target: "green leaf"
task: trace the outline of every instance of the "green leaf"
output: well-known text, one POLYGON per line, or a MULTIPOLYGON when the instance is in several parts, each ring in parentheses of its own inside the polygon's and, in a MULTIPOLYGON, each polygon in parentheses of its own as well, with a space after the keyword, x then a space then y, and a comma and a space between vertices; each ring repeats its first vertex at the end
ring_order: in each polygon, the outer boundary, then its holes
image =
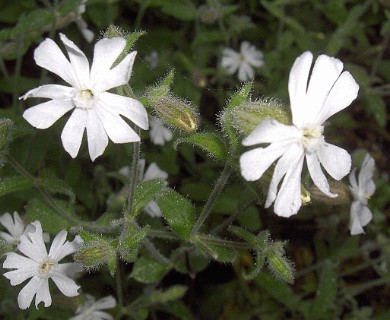
POLYGON ((138 259, 134 264, 132 272, 130 276, 142 283, 150 284, 159 282, 163 277, 167 271, 168 267, 159 263, 152 258, 143 256, 138 259))
POLYGON ((49 172, 47 172, 44 176, 39 179, 39 184, 53 194, 62 194, 68 196, 72 204, 76 201, 76 197, 73 191, 69 185, 63 180, 60 179, 53 174, 49 172))
POLYGON ((173 190, 170 189, 164 193, 156 200, 162 212, 164 217, 174 232, 178 234, 182 238, 186 240, 190 239, 191 230, 193 226, 194 220, 194 208, 190 201, 186 199, 181 195, 173 190))
MULTIPOLYGON (((48 204, 43 200, 35 198, 28 202, 26 209, 26 217, 31 221, 39 220, 41 223, 43 231, 52 234, 56 234, 62 230, 67 229, 71 226, 70 225, 67 220, 58 215, 58 213, 48 204)), ((63 201, 53 199, 54 203, 65 212, 71 215, 73 211, 69 204, 63 201)))
POLYGON ((161 303, 166 303, 175 300, 179 299, 184 296, 187 290, 187 287, 180 285, 175 285, 162 292, 155 290, 156 291, 152 291, 149 297, 150 301, 152 304, 161 303))
POLYGON ((135 193, 134 202, 132 216, 137 216, 150 201, 154 200, 158 195, 165 187, 168 184, 162 179, 153 179, 147 180, 142 182, 138 184, 135 193))
POLYGON ((251 82, 247 82, 249 83, 245 83, 237 92, 233 94, 227 106, 227 109, 230 110, 234 109, 237 106, 244 102, 246 102, 249 97, 250 92, 252 89, 253 83, 251 82))
POLYGON ((374 93, 368 93, 366 97, 366 100, 368 105, 369 111, 374 117, 379 125, 383 128, 386 126, 387 120, 387 116, 386 105, 382 97, 381 97, 374 93))
POLYGON ((31 180, 23 177, 17 176, 13 177, 7 177, 0 180, 0 197, 6 195, 10 193, 27 189, 32 188, 33 184, 31 180))
POLYGON ((211 156, 223 161, 227 159, 227 152, 226 148, 224 144, 220 138, 213 134, 207 133, 198 133, 187 137, 175 140, 174 147, 177 150, 177 146, 181 143, 189 143, 199 147, 205 151, 211 156))
POLYGON ((329 261, 324 263, 322 268, 319 280, 319 284, 317 289, 317 293, 312 305, 311 310, 311 319, 316 319, 319 315, 323 315, 325 312, 333 307, 335 302, 337 290, 337 275, 333 264, 329 261))

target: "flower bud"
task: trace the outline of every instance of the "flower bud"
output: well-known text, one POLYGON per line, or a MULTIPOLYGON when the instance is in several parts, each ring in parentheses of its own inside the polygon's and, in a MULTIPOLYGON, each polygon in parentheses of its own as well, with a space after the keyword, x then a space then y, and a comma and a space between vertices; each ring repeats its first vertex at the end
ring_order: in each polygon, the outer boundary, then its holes
POLYGON ((80 249, 74 256, 75 261, 83 264, 87 268, 96 268, 105 263, 109 264, 109 262, 116 258, 116 253, 115 249, 108 243, 103 242, 99 243, 93 243, 86 246, 80 249))
POLYGON ((281 242, 276 242, 271 245, 271 249, 267 250, 266 255, 269 269, 270 269, 275 277, 287 282, 291 284, 294 280, 294 269, 292 264, 287 258, 283 256, 284 254, 284 247, 283 249, 284 244, 281 242))
POLYGON ((207 25, 211 25, 213 24, 218 20, 219 16, 219 11, 216 7, 205 5, 201 5, 198 9, 198 16, 201 22, 207 25))
POLYGON ((291 116, 287 108, 281 103, 275 99, 261 99, 256 101, 250 102, 245 102, 236 107, 230 111, 230 115, 225 115, 231 117, 231 122, 234 128, 238 130, 241 134, 247 135, 253 131, 265 118, 269 118, 274 119, 280 122, 280 123, 287 124, 291 123, 291 116))
POLYGON ((153 108, 157 116, 163 120, 167 125, 174 129, 179 129, 189 133, 195 132, 198 128, 199 124, 199 117, 191 104, 169 94, 163 95, 157 95, 156 92, 158 91, 163 92, 167 88, 159 87, 152 90, 151 94, 148 94, 147 97, 148 104, 153 108))

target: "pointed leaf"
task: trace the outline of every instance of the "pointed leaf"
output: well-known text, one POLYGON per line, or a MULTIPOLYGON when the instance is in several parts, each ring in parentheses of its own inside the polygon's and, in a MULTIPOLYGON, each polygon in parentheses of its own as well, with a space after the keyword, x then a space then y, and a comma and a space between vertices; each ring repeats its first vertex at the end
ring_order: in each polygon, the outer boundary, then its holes
POLYGON ((133 209, 132 216, 137 216, 143 209, 147 205, 158 196, 159 193, 164 189, 167 184, 167 182, 162 179, 153 179, 144 181, 138 184, 135 193, 134 204, 133 209))
POLYGON ((8 177, 1 179, 0 180, 0 197, 10 193, 27 189, 32 188, 33 184, 31 180, 23 177, 17 176, 13 177, 8 177))
POLYGON ((162 212, 164 217, 174 232, 178 234, 182 239, 188 240, 190 236, 194 221, 194 208, 190 201, 189 201, 181 195, 173 190, 170 189, 164 193, 156 200, 162 212))
POLYGON ((212 156, 220 160, 227 160, 227 152, 226 148, 224 144, 220 138, 213 134, 207 133, 198 133, 187 137, 176 140, 174 144, 174 148, 177 149, 177 146, 181 143, 189 143, 198 147, 199 147, 208 153, 208 155, 212 156))
POLYGON ((147 283, 147 284, 159 282, 163 277, 168 269, 168 266, 160 264, 155 260, 149 257, 143 256, 136 261, 133 267, 132 272, 130 276, 142 283, 147 283))

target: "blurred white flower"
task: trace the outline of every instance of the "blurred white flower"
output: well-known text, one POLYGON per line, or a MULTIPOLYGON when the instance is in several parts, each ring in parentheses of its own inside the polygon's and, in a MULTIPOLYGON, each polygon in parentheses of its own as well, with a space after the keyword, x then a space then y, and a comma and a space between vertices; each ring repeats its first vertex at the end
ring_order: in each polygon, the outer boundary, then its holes
POLYGON ((39 129, 46 129, 52 125, 67 112, 74 109, 63 130, 61 136, 64 149, 74 158, 78 154, 85 128, 86 130, 90 157, 93 161, 103 153, 108 143, 108 137, 115 143, 124 143, 140 141, 140 137, 136 133, 120 116, 126 117, 142 129, 148 129, 148 116, 144 107, 138 100, 108 92, 108 90, 128 83, 131 74, 136 52, 129 53, 116 67, 110 68, 125 48, 126 42, 124 38, 103 39, 97 42, 94 49, 94 56, 91 69, 87 58, 77 46, 64 35, 60 33, 60 37, 66 48, 70 61, 66 57, 54 41, 50 39, 44 40, 34 52, 34 59, 38 65, 56 74, 69 83, 71 87, 60 85, 44 85, 31 90, 20 98, 26 99, 32 97, 48 98, 53 99, 30 108, 24 112, 23 116, 30 124, 39 129))
POLYGON ((234 74, 238 69, 238 78, 241 82, 252 80, 255 74, 253 67, 260 67, 264 65, 263 56, 263 51, 257 50, 255 46, 246 41, 242 41, 239 53, 230 48, 224 48, 222 54, 221 66, 226 70, 228 74, 234 74))
POLYGON ((116 307, 116 300, 112 296, 108 296, 96 301, 93 296, 87 294, 85 297, 85 303, 79 307, 76 311, 76 315, 70 318, 69 320, 110 320, 115 319, 111 315, 107 313, 99 310, 110 309, 116 307))
POLYGON ((322 170, 321 165, 334 179, 339 180, 350 172, 351 156, 343 149, 326 142, 323 135, 324 128, 323 123, 333 115, 347 107, 357 96, 359 87, 349 72, 343 71, 343 63, 338 59, 321 54, 316 60, 309 79, 309 75, 312 65, 313 55, 307 51, 297 58, 290 72, 288 87, 290 99, 293 125, 285 125, 273 119, 264 119, 243 141, 243 145, 248 146, 266 143, 271 143, 265 148, 259 147, 244 153, 240 159, 241 173, 246 180, 251 181, 259 179, 268 168, 278 159, 269 188, 265 206, 269 207, 275 200, 274 210, 277 215, 287 217, 297 213, 302 204, 301 193, 301 173, 305 157, 310 176, 315 184, 324 194, 330 197, 337 197, 337 195, 330 192, 328 181, 322 170), (278 192, 278 186, 283 178, 283 182, 278 192))
MULTIPOLYGON (((4 213, 0 218, 0 223, 7 229, 9 233, 4 232, 0 230, 0 236, 8 243, 16 245, 20 244, 20 236, 24 234, 28 237, 28 232, 35 232, 35 227, 31 224, 26 225, 24 221, 20 218, 19 213, 15 211, 13 214, 13 218, 9 213, 4 213)), ((48 242, 50 238, 48 233, 44 233, 43 236, 44 242, 48 242)))
POLYGON ((18 285, 30 278, 31 278, 18 295, 18 304, 21 309, 25 309, 29 307, 35 295, 35 304, 37 308, 40 302, 44 302, 45 307, 50 306, 52 301, 49 289, 48 279, 51 278, 62 293, 66 296, 70 297, 79 295, 77 291, 79 287, 75 283, 71 278, 80 268, 79 263, 67 263, 59 264, 58 262, 66 256, 73 253, 79 248, 81 241, 78 236, 71 242, 66 241, 67 231, 62 231, 54 238, 48 255, 43 239, 42 228, 39 220, 32 223, 35 228, 35 232, 29 232, 28 237, 21 235, 18 250, 26 256, 11 252, 6 254, 6 259, 3 264, 3 268, 8 269, 16 269, 3 274, 9 280, 12 286, 18 285))
POLYGON ((151 116, 149 121, 150 127, 150 138, 153 144, 158 145, 163 145, 167 142, 171 140, 173 136, 172 131, 164 125, 164 123, 159 118, 151 116))
POLYGON ((87 24, 82 17, 82 14, 85 13, 86 9, 86 2, 89 0, 83 0, 79 6, 78 5, 77 11, 76 24, 84 38, 87 42, 91 43, 94 37, 94 32, 89 29, 87 24))
POLYGON ((159 63, 159 55, 157 51, 152 51, 151 53, 145 56, 145 60, 149 65, 151 69, 153 69, 157 67, 159 63))
POLYGON ((368 154, 367 154, 364 159, 361 169, 358 176, 358 180, 356 180, 356 168, 354 168, 349 176, 350 186, 350 190, 353 196, 353 200, 350 211, 350 227, 351 235, 354 235, 364 233, 363 227, 367 225, 371 221, 372 217, 372 213, 368 207, 368 199, 372 196, 375 191, 375 185, 372 179, 375 168, 375 162, 373 158, 368 154))

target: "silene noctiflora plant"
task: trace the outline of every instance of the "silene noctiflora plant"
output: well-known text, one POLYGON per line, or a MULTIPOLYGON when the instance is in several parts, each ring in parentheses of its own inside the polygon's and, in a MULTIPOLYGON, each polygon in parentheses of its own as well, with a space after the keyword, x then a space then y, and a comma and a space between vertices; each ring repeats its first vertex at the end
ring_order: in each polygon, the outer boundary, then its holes
MULTIPOLYGON (((333 137, 327 134, 329 119, 352 104, 358 96, 359 88, 357 81, 338 58, 302 50, 289 71, 288 86, 289 104, 276 97, 253 98, 256 76, 272 74, 272 57, 264 46, 236 36, 253 25, 247 16, 224 17, 236 11, 236 6, 208 1, 197 9, 183 13, 186 20, 197 19, 197 29, 218 27, 226 31, 218 49, 201 56, 215 63, 214 68, 189 66, 196 63, 182 53, 171 56, 162 49, 148 47, 143 64, 136 62, 137 51, 132 51, 136 42, 145 32, 128 33, 111 25, 94 44, 92 59, 62 32, 58 33, 59 43, 47 36, 34 50, 33 57, 37 65, 44 69, 41 85, 23 91, 16 103, 30 105, 24 110, 15 111, 16 117, 13 121, 0 118, 0 169, 10 176, 0 181, 0 196, 19 191, 25 192, 25 197, 9 198, 19 204, 0 213, 0 250, 3 255, 2 264, 6 302, 22 310, 29 309, 36 318, 46 318, 41 307, 67 311, 60 319, 158 319, 170 314, 178 319, 191 319, 191 311, 203 313, 207 305, 191 309, 185 304, 192 298, 187 295, 187 287, 199 279, 195 276, 216 261, 231 265, 238 284, 216 286, 222 290, 242 290, 252 311, 241 319, 258 317, 259 290, 273 297, 293 295, 291 287, 297 275, 292 258, 288 258, 288 242, 274 239, 259 218, 273 205, 272 219, 289 218, 297 214, 303 205, 317 199, 339 199, 340 212, 349 212, 350 235, 362 234, 374 215, 368 203, 376 188, 374 181, 375 163, 374 157, 366 153, 358 174, 348 151, 332 143, 333 137), (217 85, 216 100, 227 105, 218 107, 215 125, 203 116, 193 99, 182 98, 176 91, 183 93, 192 82, 180 79, 181 70, 162 71, 167 56, 194 74, 201 74, 205 85, 217 85), (71 158, 64 153, 65 162, 52 158, 46 150, 38 162, 32 156, 32 169, 15 156, 34 147, 33 141, 16 147, 12 139, 23 139, 27 131, 24 121, 38 129, 49 129, 56 142, 55 123, 60 122, 62 146, 71 158), (144 67, 154 73, 167 72, 158 80, 139 81, 140 86, 130 86, 134 66, 135 74, 144 67), (226 100, 225 80, 244 83, 226 100), (87 147, 91 161, 83 159, 87 147), (46 71, 56 80, 50 84, 46 71), (349 173, 349 186, 342 181, 349 173), (23 285, 18 293, 11 287, 23 285), (65 117, 63 129, 60 120, 65 117)), ((87 42, 92 42, 94 35, 81 16, 86 10, 85 1, 78 1, 75 11, 53 25, 59 28, 67 21, 74 21, 87 42)), ((307 304, 306 297, 315 295, 313 290, 297 300, 305 306, 288 313, 295 319, 321 313, 323 299, 318 289, 315 300, 307 304)), ((336 296, 334 259, 329 258, 319 263, 318 283, 336 296)), ((197 39, 192 49, 211 38, 217 41, 219 33, 209 31, 201 40, 197 39)), ((243 301, 229 296, 231 308, 239 310, 243 301)), ((171 12, 171 4, 161 2, 155 5, 164 13, 171 12)), ((63 149, 53 143, 50 147, 60 156, 63 149)), ((314 202, 301 211, 308 212, 316 206, 314 202)), ((266 8, 274 7, 267 1, 260 1, 266 8)), ((354 246, 358 243, 352 239, 347 245, 354 246)), ((326 246, 316 242, 319 251, 326 246)), ((294 217, 282 223, 294 223, 294 217)), ((139 28, 142 15, 135 22, 139 28)), ((298 218, 312 217, 301 213, 298 218)))

